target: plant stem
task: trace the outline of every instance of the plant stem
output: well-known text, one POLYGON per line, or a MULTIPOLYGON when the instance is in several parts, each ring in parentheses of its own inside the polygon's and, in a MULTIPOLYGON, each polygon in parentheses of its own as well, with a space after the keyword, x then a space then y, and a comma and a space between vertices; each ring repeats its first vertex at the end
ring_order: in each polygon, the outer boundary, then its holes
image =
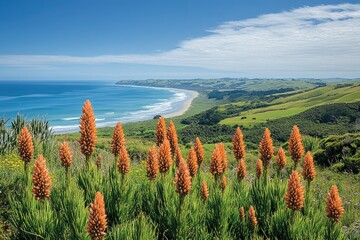
POLYGON ((66 178, 67 186, 70 180, 69 167, 66 167, 65 170, 66 178))
POLYGON ((293 168, 294 172, 297 168, 298 162, 296 159, 294 162, 294 170, 293 168))
POLYGON ((114 155, 114 166, 113 164, 114 169, 116 169, 117 163, 117 157, 118 156, 114 155))
POLYGON ((177 235, 178 235, 181 224, 181 211, 185 196, 184 198, 184 196, 180 194, 179 199, 179 203, 177 215, 178 215, 177 217, 178 223, 177 223, 176 237, 178 237, 177 235))
POLYGON ((28 168, 29 170, 28 164, 29 166, 28 162, 24 162, 24 166, 25 180, 26 185, 28 182, 29 176, 29 172, 28 168))

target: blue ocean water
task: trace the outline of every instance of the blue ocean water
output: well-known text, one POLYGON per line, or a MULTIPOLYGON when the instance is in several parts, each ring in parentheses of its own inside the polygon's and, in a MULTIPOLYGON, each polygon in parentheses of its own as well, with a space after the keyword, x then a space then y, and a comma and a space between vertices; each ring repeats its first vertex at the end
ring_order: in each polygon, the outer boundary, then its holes
POLYGON ((178 110, 182 103, 191 96, 187 93, 180 90, 125 86, 115 85, 114 83, 94 82, 69 82, 19 81, 0 81, 0 116, 9 119, 13 118, 19 113, 30 119, 37 117, 45 117, 50 123, 55 133, 61 133, 78 131, 79 120, 83 103, 89 98, 92 103, 96 118, 96 123, 98 127, 115 125, 117 121, 125 122, 151 119, 158 114, 162 115, 172 113, 178 110))

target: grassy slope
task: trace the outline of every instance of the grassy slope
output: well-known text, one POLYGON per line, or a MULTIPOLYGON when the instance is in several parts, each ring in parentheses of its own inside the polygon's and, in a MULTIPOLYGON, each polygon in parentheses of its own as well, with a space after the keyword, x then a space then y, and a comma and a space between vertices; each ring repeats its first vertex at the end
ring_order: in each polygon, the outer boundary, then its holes
POLYGON ((225 119, 220 122, 220 124, 231 125, 237 124, 246 127, 252 127, 260 123, 266 122, 268 120, 291 116, 302 112, 310 108, 326 104, 337 103, 345 103, 358 101, 360 98, 360 85, 355 85, 339 88, 334 87, 336 86, 328 86, 314 89, 294 95, 277 99, 271 102, 272 106, 265 107, 243 112, 238 116, 225 119))

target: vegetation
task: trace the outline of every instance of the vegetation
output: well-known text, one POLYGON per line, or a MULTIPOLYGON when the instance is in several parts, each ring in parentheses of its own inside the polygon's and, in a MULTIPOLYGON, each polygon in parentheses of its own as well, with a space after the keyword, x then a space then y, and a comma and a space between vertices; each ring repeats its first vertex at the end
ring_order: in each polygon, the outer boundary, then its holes
POLYGON ((285 97, 280 97, 268 103, 268 106, 261 107, 241 112, 238 116, 225 119, 220 122, 220 124, 233 125, 237 124, 244 127, 252 127, 265 122, 276 119, 295 115, 311 108, 322 105, 334 103, 349 103, 358 101, 360 98, 360 85, 331 86, 321 87, 285 97))
POLYGON ((255 100, 265 96, 279 93, 290 92, 296 90, 292 88, 281 88, 279 89, 268 90, 262 91, 254 91, 238 90, 234 90, 224 91, 214 90, 207 94, 210 99, 213 98, 219 100, 226 99, 231 102, 251 99, 255 100))
POLYGON ((48 121, 45 119, 34 119, 27 121, 22 115, 18 114, 16 118, 12 120, 9 127, 7 127, 9 120, 2 118, 0 121, 0 153, 4 154, 6 152, 12 152, 16 148, 17 144, 18 137, 22 129, 27 126, 33 137, 36 143, 41 143, 44 152, 46 151, 46 147, 49 143, 53 136, 53 134, 48 121))
POLYGON ((294 123, 302 129, 303 134, 314 137, 323 138, 332 135, 340 135, 350 132, 357 132, 359 127, 360 111, 360 102, 346 104, 342 103, 325 105, 312 108, 294 116, 281 118, 263 123, 249 129, 243 131, 253 139, 248 138, 248 141, 255 142, 261 137, 261 132, 264 127, 268 127, 272 129, 276 140, 282 142, 286 140, 289 133, 286 129, 290 129, 294 123))
POLYGON ((360 173, 360 134, 346 134, 338 136, 330 136, 321 140, 319 144, 318 150, 313 154, 318 164, 325 166, 333 166, 333 169, 340 171, 344 171, 356 173, 360 173))
POLYGON ((326 85, 326 81, 322 80, 310 79, 256 79, 234 78, 222 78, 218 79, 159 79, 137 80, 122 80, 116 83, 122 85, 150 86, 153 87, 167 87, 192 90, 203 92, 209 92, 213 90, 229 91, 230 90, 239 89, 251 92, 252 91, 260 91, 284 89, 288 88, 297 89, 302 89, 326 85))
MULTIPOLYGON (((233 144, 202 145, 200 139, 195 141, 194 148, 190 148, 187 160, 177 156, 176 151, 181 145, 177 146, 175 124, 167 129, 164 120, 159 118, 159 123, 146 162, 143 156, 140 161, 131 161, 127 152, 129 141, 125 141, 120 124, 114 129, 112 140, 106 145, 109 150, 97 149, 95 132, 91 104, 85 103, 83 110, 81 136, 76 135, 81 143, 72 142, 47 148, 49 152, 47 161, 37 151, 34 171, 22 170, 22 167, 11 169, 4 165, 3 157, 7 158, 8 154, 4 154, 1 161, 1 172, 11 177, 1 183, 7 191, 6 197, 2 199, 2 205, 9 210, 1 214, 12 221, 4 223, 11 232, 2 232, 4 237, 27 239, 170 239, 207 239, 211 238, 226 239, 236 239, 251 238, 256 239, 277 238, 296 239, 300 238, 315 239, 323 238, 330 239, 354 238, 359 237, 359 233, 351 230, 356 223, 359 210, 353 202, 359 201, 353 191, 347 187, 350 180, 358 187, 357 177, 351 176, 346 179, 338 177, 329 181, 323 181, 328 172, 314 166, 307 154, 306 160, 292 148, 291 152, 301 164, 297 165, 290 162, 275 161, 275 152, 269 130, 266 130, 259 147, 260 155, 255 151, 245 153, 246 134, 234 129, 233 144), (255 168, 257 158, 264 162, 263 169, 255 168), (102 155, 101 167, 94 162, 102 155), (342 230, 341 225, 347 226, 349 231, 342 230), (233 149, 234 157, 228 152, 233 149), (340 188, 331 187, 334 183, 340 188), (329 196, 324 195, 329 191, 329 196)), ((298 129, 294 128, 293 144, 303 145, 298 129)), ((25 143, 18 152, 27 152, 32 147, 25 143)), ((15 152, 15 162, 23 163, 15 152)), ((33 147, 37 150, 39 143, 35 142, 33 147)))

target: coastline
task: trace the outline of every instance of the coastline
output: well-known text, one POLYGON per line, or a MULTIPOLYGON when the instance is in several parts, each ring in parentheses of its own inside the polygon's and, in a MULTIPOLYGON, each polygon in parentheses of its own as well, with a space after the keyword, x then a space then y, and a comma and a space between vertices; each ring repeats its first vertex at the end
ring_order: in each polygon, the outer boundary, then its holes
POLYGON ((182 102, 182 107, 176 111, 172 113, 168 114, 165 114, 164 117, 167 118, 175 117, 183 115, 191 106, 194 99, 199 96, 199 93, 195 91, 187 90, 182 90, 181 88, 181 91, 186 93, 191 96, 190 97, 190 98, 182 102))
MULTIPOLYGON (((191 106, 194 99, 199 96, 199 93, 195 91, 184 89, 173 88, 157 87, 145 86, 131 85, 127 85, 117 84, 115 85, 122 86, 133 87, 146 88, 159 89, 168 90, 174 92, 180 92, 185 93, 190 97, 187 97, 187 99, 181 102, 180 106, 175 112, 169 113, 162 115, 166 118, 170 118, 180 116, 184 114, 191 106)), ((143 120, 138 120, 140 121, 135 121, 133 122, 138 122, 143 120)))
MULTIPOLYGON (((181 94, 186 96, 184 100, 176 101, 172 103, 172 108, 169 113, 161 113, 161 112, 150 115, 145 116, 142 118, 131 120, 118 120, 123 124, 132 122, 133 123, 151 120, 158 114, 162 115, 166 118, 171 118, 183 115, 191 106, 194 99, 199 96, 198 92, 190 90, 173 88, 156 87, 144 86, 130 85, 126 85, 114 84, 117 86, 135 87, 142 88, 147 88, 167 90, 176 94, 181 94)), ((79 126, 52 126, 55 135, 60 135, 72 133, 75 133, 79 131, 79 126)), ((98 129, 115 126, 117 122, 97 122, 96 124, 98 129)), ((171 99, 167 99, 168 102, 172 102, 171 99)))

